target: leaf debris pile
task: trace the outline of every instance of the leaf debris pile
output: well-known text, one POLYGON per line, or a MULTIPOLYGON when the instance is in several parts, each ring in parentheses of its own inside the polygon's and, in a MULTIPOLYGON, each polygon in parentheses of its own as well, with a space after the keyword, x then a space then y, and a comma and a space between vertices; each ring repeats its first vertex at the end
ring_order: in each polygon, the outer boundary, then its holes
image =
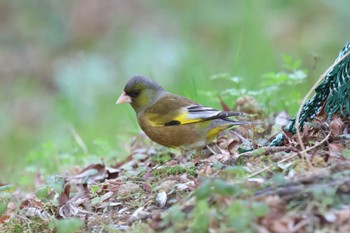
POLYGON ((123 161, 110 167, 104 164, 93 164, 78 171, 74 168, 65 175, 50 176, 44 183, 38 175, 36 193, 26 193, 10 185, 2 184, 0 188, 0 232, 21 232, 25 231, 50 232, 54 231, 63 232, 159 232, 169 230, 175 231, 208 232, 313 232, 317 231, 330 232, 350 232, 350 170, 349 121, 345 118, 334 117, 328 126, 323 119, 316 118, 310 123, 305 124, 301 137, 307 151, 302 153, 295 135, 286 134, 286 144, 280 147, 270 147, 266 146, 276 132, 276 122, 281 123, 281 113, 278 117, 266 119, 263 125, 241 127, 220 135, 215 143, 210 144, 211 150, 205 150, 199 154, 188 153, 184 154, 152 144, 141 134, 133 140, 131 154, 123 161), (255 148, 252 152, 248 148, 255 148))

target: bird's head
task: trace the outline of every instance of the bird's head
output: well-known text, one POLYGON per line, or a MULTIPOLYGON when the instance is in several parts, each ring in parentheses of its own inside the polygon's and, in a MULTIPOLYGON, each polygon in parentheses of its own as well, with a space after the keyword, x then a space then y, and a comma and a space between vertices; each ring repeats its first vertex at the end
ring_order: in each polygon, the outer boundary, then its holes
POLYGON ((133 76, 127 83, 125 87, 123 92, 116 102, 116 104, 125 103, 130 103, 136 112, 137 113, 143 112, 147 108, 152 105, 161 97, 166 94, 166 91, 158 84, 154 81, 145 77, 141 76, 133 76))

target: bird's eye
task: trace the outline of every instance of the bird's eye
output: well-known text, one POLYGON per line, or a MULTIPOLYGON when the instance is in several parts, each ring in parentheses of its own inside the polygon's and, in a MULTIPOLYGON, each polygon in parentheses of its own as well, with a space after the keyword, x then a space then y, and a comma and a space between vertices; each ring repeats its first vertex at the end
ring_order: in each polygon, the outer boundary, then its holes
POLYGON ((140 94, 140 90, 133 90, 135 91, 131 91, 128 95, 132 98, 136 97, 140 94))

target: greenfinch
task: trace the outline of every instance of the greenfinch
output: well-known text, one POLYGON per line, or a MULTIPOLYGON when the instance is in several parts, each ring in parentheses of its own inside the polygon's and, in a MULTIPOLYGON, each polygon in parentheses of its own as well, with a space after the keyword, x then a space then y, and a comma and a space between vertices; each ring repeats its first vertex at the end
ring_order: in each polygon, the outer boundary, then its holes
POLYGON ((133 109, 135 110, 140 127, 151 140, 161 145, 172 148, 178 148, 186 150, 202 149, 216 137, 221 131, 237 125, 250 124, 250 122, 244 121, 236 121, 228 117, 243 115, 245 113, 226 111, 220 111, 210 107, 203 106, 187 98, 167 92, 156 82, 148 78, 141 76, 133 76, 127 83, 122 93, 115 104, 130 103, 133 109))

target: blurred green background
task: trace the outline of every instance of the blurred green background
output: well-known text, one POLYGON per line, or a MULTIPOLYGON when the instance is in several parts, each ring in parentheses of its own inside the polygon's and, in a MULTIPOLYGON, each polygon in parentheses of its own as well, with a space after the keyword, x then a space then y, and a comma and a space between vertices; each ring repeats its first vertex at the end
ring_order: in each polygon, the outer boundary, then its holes
MULTIPOLYGON (((349 4, 347 0, 294 1, 269 0, 221 1, 198 0, 194 1, 180 1, 76 0, 72 1, 40 0, 1 0, 0 5, 0 166, 2 173, 0 182, 26 183, 28 171, 34 173, 49 166, 48 171, 62 170, 63 160, 71 167, 107 158, 116 161, 126 156, 131 139, 138 131, 134 114, 129 105, 114 105, 126 82, 132 75, 141 74, 152 77, 168 90, 194 99, 204 104, 220 108, 217 95, 230 86, 224 81, 209 79, 215 74, 226 73, 241 77, 245 88, 249 90, 257 90, 263 74, 273 71, 277 72, 283 69, 282 55, 286 54, 302 62, 301 69, 309 71, 307 81, 299 88, 286 88, 286 92, 297 91, 304 95, 325 69, 332 64, 337 54, 349 37, 350 15, 348 11, 349 4), (79 143, 78 134, 84 143, 79 143)), ((277 106, 273 111, 286 110, 277 106)))

